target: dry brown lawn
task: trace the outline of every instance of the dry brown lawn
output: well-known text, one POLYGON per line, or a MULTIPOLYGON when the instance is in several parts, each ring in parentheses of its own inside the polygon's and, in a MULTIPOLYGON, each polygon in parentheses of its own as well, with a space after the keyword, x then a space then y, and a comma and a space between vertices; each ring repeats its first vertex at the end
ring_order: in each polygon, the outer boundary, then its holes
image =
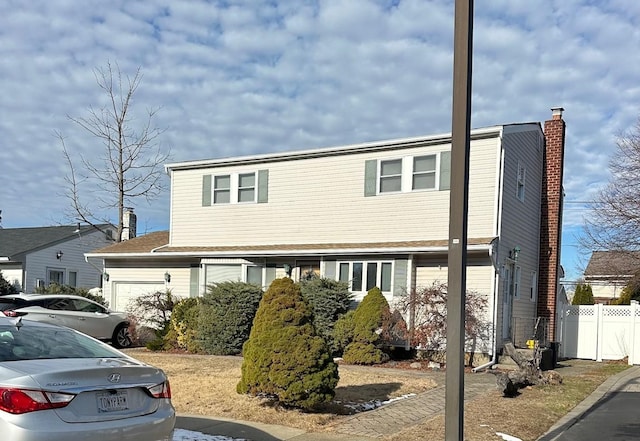
MULTIPOLYGON (((236 385, 240 381, 242 358, 230 356, 216 356, 154 352, 143 349, 133 349, 125 351, 130 355, 140 360, 161 368, 165 371, 170 379, 173 403, 179 413, 214 416, 300 428, 309 431, 320 431, 343 418, 347 409, 337 404, 328 406, 325 412, 313 413, 306 413, 294 410, 285 410, 267 405, 265 401, 236 393, 236 385)), ((382 400, 399 397, 411 393, 420 393, 436 386, 433 380, 416 375, 411 372, 396 372, 385 369, 364 369, 348 366, 339 366, 340 377, 334 402, 339 403, 362 403, 377 399, 382 400)))
MULTIPOLYGON (((339 405, 329 406, 324 412, 312 414, 268 406, 262 400, 237 394, 235 388, 240 379, 241 357, 232 357, 150 352, 143 348, 125 351, 134 357, 164 369, 170 378, 174 405, 179 413, 206 415, 294 427, 313 432, 328 430, 345 417, 339 405)), ((497 391, 484 394, 465 404, 464 417, 465 441, 500 440, 496 432, 506 433, 526 441, 535 440, 611 375, 625 369, 626 365, 619 363, 602 363, 576 376, 565 376, 562 385, 523 389, 521 395, 515 398, 505 398, 497 391)), ((340 381, 336 390, 336 402, 365 402, 376 399, 383 400, 411 393, 419 393, 436 386, 434 381, 411 371, 396 369, 365 368, 354 366, 339 366, 340 381)), ((389 441, 417 441, 427 439, 444 439, 444 416, 441 415, 388 438, 389 441)))

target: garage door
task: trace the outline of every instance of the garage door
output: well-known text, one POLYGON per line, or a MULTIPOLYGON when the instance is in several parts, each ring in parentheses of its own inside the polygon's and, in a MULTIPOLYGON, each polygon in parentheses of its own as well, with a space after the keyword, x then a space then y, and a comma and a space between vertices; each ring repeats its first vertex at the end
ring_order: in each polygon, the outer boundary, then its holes
POLYGON ((114 285, 114 296, 115 298, 110 308, 117 311, 126 311, 129 304, 133 299, 142 295, 159 291, 165 291, 165 287, 164 282, 116 282, 114 285))

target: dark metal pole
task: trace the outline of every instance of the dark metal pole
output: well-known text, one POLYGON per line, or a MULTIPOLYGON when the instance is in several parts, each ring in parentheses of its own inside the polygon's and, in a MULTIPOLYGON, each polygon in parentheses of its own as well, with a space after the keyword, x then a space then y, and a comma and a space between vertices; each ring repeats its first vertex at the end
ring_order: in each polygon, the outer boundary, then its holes
POLYGON ((465 333, 464 329, 465 307, 467 238, 468 186, 470 135, 471 101, 473 0, 455 0, 453 88, 452 135, 449 237, 447 321, 446 374, 445 441, 462 441, 464 434, 464 346, 465 333))

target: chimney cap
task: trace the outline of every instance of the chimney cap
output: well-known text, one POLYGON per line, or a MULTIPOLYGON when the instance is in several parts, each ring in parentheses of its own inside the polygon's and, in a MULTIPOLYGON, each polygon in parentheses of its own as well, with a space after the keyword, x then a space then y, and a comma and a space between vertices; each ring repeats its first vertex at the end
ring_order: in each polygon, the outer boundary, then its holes
POLYGON ((559 106, 554 106, 556 107, 551 107, 552 115, 553 119, 562 119, 562 114, 565 109, 563 107, 559 106))

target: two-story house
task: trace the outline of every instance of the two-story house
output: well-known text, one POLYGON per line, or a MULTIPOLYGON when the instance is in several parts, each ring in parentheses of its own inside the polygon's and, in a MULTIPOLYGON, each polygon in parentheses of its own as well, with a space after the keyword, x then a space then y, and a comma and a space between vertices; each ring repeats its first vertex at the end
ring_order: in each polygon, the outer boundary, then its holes
MULTIPOLYGON (((332 279, 347 281, 356 299, 361 299, 371 287, 378 286, 391 303, 416 288, 447 280, 451 136, 447 134, 336 147, 176 163, 165 166, 171 180, 170 231, 151 233, 89 254, 87 258, 102 262, 109 278, 103 289, 106 297, 116 309, 122 309, 131 298, 144 292, 167 288, 179 296, 200 296, 208 284, 235 279, 267 287, 274 278, 289 276, 298 280, 307 270, 332 279)), ((489 307, 487 318, 493 325, 493 338, 483 350, 495 354, 506 338, 522 343, 531 337, 537 317, 543 317, 549 329, 548 336, 553 339, 558 282, 564 136, 565 128, 561 108, 553 108, 553 118, 545 123, 544 131, 540 123, 507 124, 472 130, 470 147, 467 288, 487 297, 489 307)))
POLYGON ((4 278, 22 292, 31 293, 38 287, 55 283, 90 289, 101 286, 101 267, 94 266, 86 261, 84 254, 92 250, 113 244, 113 239, 94 227, 83 225, 13 228, 0 228, 0 270, 4 278))

